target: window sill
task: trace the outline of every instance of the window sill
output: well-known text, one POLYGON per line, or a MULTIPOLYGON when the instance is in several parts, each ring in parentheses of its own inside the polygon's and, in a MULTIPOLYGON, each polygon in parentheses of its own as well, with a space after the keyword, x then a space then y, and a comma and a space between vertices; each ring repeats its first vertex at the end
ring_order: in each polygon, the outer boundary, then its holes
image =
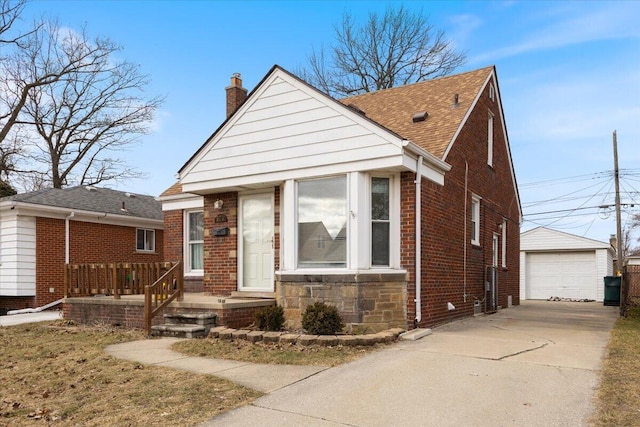
POLYGON ((184 273, 184 277, 193 278, 203 278, 204 276, 204 272, 202 271, 198 271, 200 272, 186 272, 184 273))
POLYGON ((347 283, 358 282, 407 281, 407 270, 403 269, 379 269, 359 270, 313 269, 300 269, 289 271, 275 271, 276 279, 282 282, 306 282, 311 283, 334 282, 343 282, 347 283))
POLYGON ((135 253, 138 254, 155 255, 159 254, 155 251, 145 250, 135 250, 135 253))

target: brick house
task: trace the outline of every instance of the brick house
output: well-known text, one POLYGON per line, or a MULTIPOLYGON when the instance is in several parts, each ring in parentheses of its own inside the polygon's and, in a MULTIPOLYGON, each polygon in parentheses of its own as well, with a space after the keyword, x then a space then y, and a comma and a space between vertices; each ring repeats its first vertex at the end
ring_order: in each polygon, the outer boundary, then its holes
POLYGON ((78 186, 64 189, 49 189, 0 198, 0 310, 40 307, 63 298, 64 270, 66 264, 132 262, 146 263, 163 261, 163 221, 161 205, 154 197, 128 193, 102 188, 78 186))
POLYGON ((349 326, 376 330, 392 326, 407 328, 436 325, 447 320, 519 304, 519 228, 521 211, 495 66, 438 79, 351 97, 337 101, 275 65, 250 94, 243 88, 239 74, 234 75, 227 90, 227 118, 178 173, 178 182, 161 194, 165 221, 165 256, 185 261, 185 277, 194 289, 217 295, 271 296, 284 307, 289 326, 298 325, 304 308, 317 299, 337 306, 349 326))

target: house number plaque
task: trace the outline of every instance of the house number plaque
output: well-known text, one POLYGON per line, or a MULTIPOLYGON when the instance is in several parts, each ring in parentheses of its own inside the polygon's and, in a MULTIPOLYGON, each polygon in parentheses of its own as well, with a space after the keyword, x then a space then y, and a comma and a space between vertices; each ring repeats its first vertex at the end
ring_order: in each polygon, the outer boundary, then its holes
POLYGON ((220 223, 227 222, 228 220, 225 214, 220 214, 216 216, 214 220, 215 223, 220 223))

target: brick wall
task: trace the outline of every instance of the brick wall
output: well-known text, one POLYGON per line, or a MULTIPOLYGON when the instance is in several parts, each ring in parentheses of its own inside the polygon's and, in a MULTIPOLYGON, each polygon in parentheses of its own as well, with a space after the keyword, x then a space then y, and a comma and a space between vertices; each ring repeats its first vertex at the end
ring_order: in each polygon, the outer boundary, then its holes
POLYGON ((183 221, 184 215, 182 210, 164 211, 164 237, 163 241, 165 261, 183 261, 183 253, 184 225, 183 221))
POLYGON ((204 196, 204 277, 203 284, 205 292, 215 295, 226 296, 237 290, 237 220, 238 194, 234 192, 221 193, 204 196), (226 236, 214 236, 212 230, 228 226, 230 233, 226 236), (217 215, 223 215, 227 217, 227 222, 215 222, 217 215), (222 209, 214 209, 214 202, 221 199, 223 203, 222 209))
POLYGON ((34 297, 20 297, 0 296, 0 315, 6 314, 7 311, 34 307, 34 297))
MULTIPOLYGON (((422 317, 421 326, 432 326, 457 318, 473 314, 473 301, 484 298, 485 266, 492 264, 493 233, 504 234, 499 225, 507 218, 507 268, 499 267, 498 278, 499 287, 498 306, 507 307, 507 296, 512 296, 513 304, 519 304, 519 227, 518 206, 497 103, 488 99, 488 88, 481 97, 445 160, 453 167, 445 176, 445 186, 440 186, 423 179, 421 202, 422 206, 422 284, 421 291, 422 317), (480 218, 480 246, 471 245, 471 192, 481 197, 480 218), (487 131, 489 110, 494 114, 494 144, 493 167, 487 166, 487 131), (465 213, 465 171, 468 165, 466 205, 465 213), (453 303, 457 309, 452 312, 447 310, 447 302, 453 303), (467 297, 465 302, 465 275, 467 297), (465 270, 465 246, 466 250, 466 275, 465 270), (465 217, 467 222, 465 236, 465 217)), ((415 174, 403 173, 401 183, 403 201, 401 221, 402 245, 402 266, 410 272, 407 291, 407 314, 409 319, 415 318, 415 279, 413 275, 415 264, 415 230, 412 225, 415 213, 415 174)), ((502 249, 500 244, 499 253, 499 264, 501 265, 502 249)))
MULTIPOLYGON (((136 228, 76 221, 69 221, 69 260, 71 264, 124 262, 145 263, 163 261, 163 230, 156 230, 156 252, 152 253, 136 252, 136 228)), ((33 300, 33 306, 41 306, 63 297, 65 250, 65 221, 61 219, 55 219, 38 217, 36 221, 36 296, 33 300)))
MULTIPOLYGON (((97 299, 76 298, 67 300, 63 305, 63 314, 65 319, 74 321, 80 324, 105 324, 130 328, 144 329, 144 303, 140 301, 131 301, 107 299, 101 301, 97 299)), ((242 328, 250 326, 255 320, 255 312, 263 307, 245 307, 218 309, 210 308, 203 311, 216 313, 218 315, 216 325, 232 328, 242 328)), ((164 324, 164 314, 190 313, 202 313, 203 308, 175 307, 170 306, 164 308, 153 318, 152 325, 164 324)))

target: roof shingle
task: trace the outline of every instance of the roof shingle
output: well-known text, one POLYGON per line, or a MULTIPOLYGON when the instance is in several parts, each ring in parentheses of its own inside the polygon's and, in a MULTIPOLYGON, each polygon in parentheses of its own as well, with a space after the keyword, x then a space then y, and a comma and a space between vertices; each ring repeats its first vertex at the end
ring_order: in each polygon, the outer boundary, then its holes
POLYGON ((491 66, 477 70, 408 85, 354 96, 339 101, 346 105, 352 104, 363 110, 367 117, 442 159, 448 146, 474 100, 495 67, 491 66), (414 123, 412 119, 414 114, 423 111, 428 113, 426 120, 414 123), (457 108, 453 107, 454 97, 457 93, 459 104, 457 108))
POLYGON ((112 214, 141 218, 159 220, 163 219, 161 203, 152 196, 141 195, 103 188, 79 186, 62 189, 47 189, 0 198, 0 201, 13 201, 30 204, 112 214))

